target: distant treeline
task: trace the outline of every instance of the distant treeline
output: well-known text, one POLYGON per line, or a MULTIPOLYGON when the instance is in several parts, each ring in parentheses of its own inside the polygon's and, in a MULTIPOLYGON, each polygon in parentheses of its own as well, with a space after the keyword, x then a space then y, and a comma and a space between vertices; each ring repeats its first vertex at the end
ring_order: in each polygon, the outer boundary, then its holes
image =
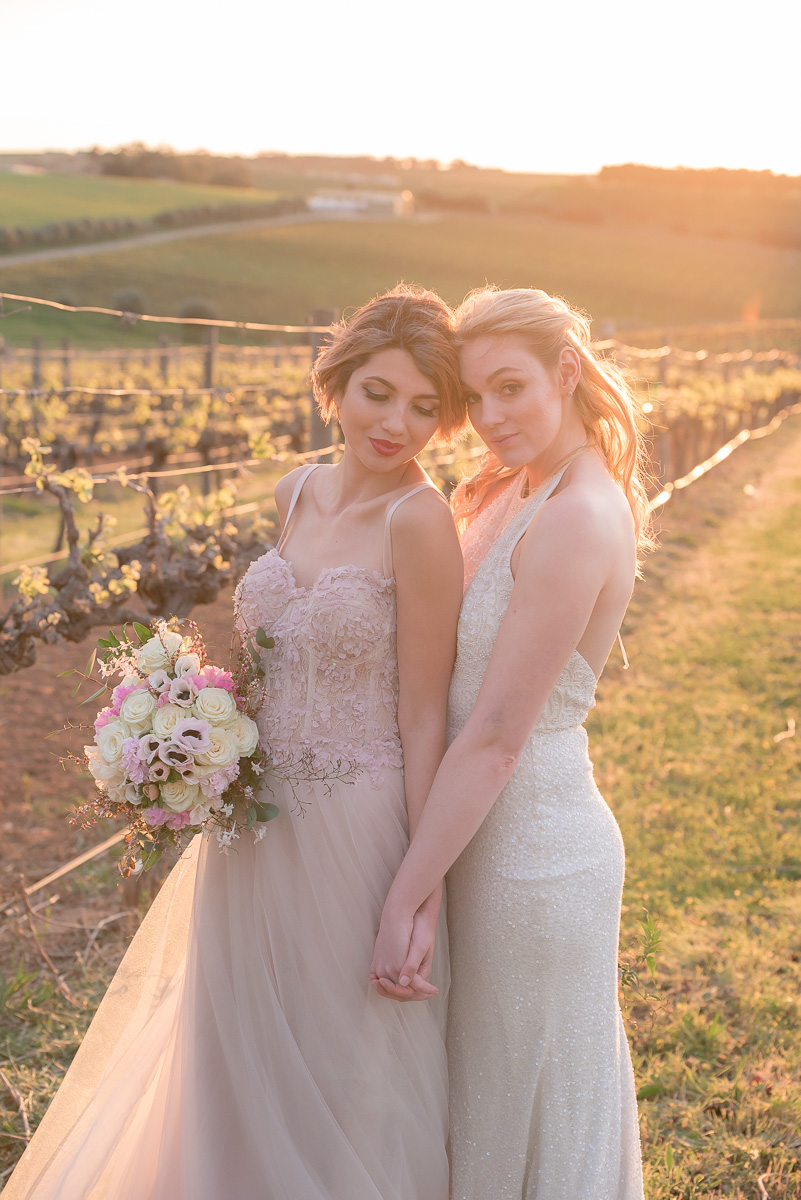
POLYGON ((101 151, 94 148, 88 155, 102 174, 115 176, 158 179, 170 179, 180 182, 252 189, 254 182, 247 160, 237 156, 225 157, 202 152, 184 154, 167 147, 150 149, 142 143, 132 143, 114 151, 101 151))
POLYGON ((157 230, 188 227, 216 222, 225 222, 275 216, 303 210, 306 202, 301 198, 285 197, 273 201, 196 206, 191 208, 169 210, 147 219, 121 218, 83 218, 54 222, 35 228, 0 226, 0 253, 17 250, 95 242, 118 237, 128 237, 157 230))
POLYGON ((670 169, 631 164, 604 166, 599 173, 598 179, 601 184, 614 186, 629 185, 698 191, 729 191, 794 194, 797 198, 801 198, 801 177, 776 174, 768 170, 758 171, 720 168, 700 169, 679 167, 670 169))
POLYGON ((801 249, 801 178, 738 170, 669 170, 629 164, 603 168, 597 176, 584 176, 552 183, 543 180, 505 192, 494 187, 487 177, 485 187, 481 172, 470 173, 461 189, 443 183, 414 192, 417 209, 509 215, 531 215, 547 219, 629 230, 636 227, 656 228, 669 233, 756 242, 763 245, 801 249))

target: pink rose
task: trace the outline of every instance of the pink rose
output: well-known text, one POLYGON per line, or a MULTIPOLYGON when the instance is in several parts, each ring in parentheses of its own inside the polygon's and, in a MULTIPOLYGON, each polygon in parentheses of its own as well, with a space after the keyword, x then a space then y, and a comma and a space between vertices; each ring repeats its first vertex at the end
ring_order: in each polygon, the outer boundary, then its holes
POLYGON ((167 820, 170 815, 166 811, 159 807, 153 807, 143 811, 143 816, 147 824, 154 827, 163 825, 167 820))

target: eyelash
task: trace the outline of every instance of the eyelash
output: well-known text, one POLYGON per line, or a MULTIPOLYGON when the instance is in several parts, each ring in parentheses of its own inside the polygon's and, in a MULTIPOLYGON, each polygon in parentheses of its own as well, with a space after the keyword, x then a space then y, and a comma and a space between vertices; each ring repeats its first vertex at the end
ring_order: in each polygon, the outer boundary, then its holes
MULTIPOLYGON (((365 387, 365 393, 368 399, 378 402, 386 401, 389 397, 385 394, 379 394, 371 391, 369 388, 365 387)), ((425 417, 432 418, 438 415, 434 410, 426 409, 420 406, 416 406, 416 411, 425 417)))

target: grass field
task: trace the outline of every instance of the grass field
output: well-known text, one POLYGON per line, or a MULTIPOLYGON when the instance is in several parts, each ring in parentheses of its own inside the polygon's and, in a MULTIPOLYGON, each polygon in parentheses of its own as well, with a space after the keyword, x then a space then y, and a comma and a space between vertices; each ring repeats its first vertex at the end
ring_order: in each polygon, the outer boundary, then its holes
MULTIPOLYGON (((747 445, 668 505, 661 518, 661 549, 648 561, 622 632, 632 667, 625 673, 616 653, 609 662, 588 727, 598 781, 620 822, 628 852, 621 955, 627 961, 644 908, 653 914, 661 930, 655 1002, 628 996, 625 1006, 638 1086, 648 1200, 758 1200, 760 1176, 770 1200, 797 1200, 801 1193, 801 808, 799 735, 775 738, 801 717, 799 596, 801 592, 801 420, 792 417, 771 437, 747 445)), ((30 942, 0 927, 0 957, 9 1013, 0 1029, 0 1057, 10 1081, 27 1098, 32 1126, 38 1121, 70 1060, 136 923, 135 915, 110 924, 86 950, 90 933, 103 917, 123 910, 110 862, 101 860, 58 884, 62 899, 43 914, 38 926, 81 1002, 74 1010, 48 984, 30 942), (12 984, 21 953, 29 975, 12 984)), ((23 763, 0 741, 0 765, 10 784, 1 816, 9 847, 0 875, 10 884, 22 858, 31 879, 77 852, 56 844, 68 805, 80 796, 81 781, 48 766, 48 754, 31 733, 32 747, 23 763)), ((39 665, 4 683, 0 691, 22 696, 25 719, 48 731, 78 713, 56 671, 85 663, 88 646, 43 648, 39 665)), ((21 1153, 22 1119, 5 1090, 0 1121, 0 1173, 21 1153)), ((231 616, 228 600, 195 615, 224 645, 231 616)), ((106 833, 84 835, 88 845, 106 833)))
POLYGON ((127 217, 145 219, 164 211, 212 204, 264 202, 275 198, 275 191, 250 191, 237 188, 178 183, 169 181, 119 178, 108 176, 48 174, 33 177, 2 172, 0 176, 0 226, 35 228, 49 223, 88 217, 95 218, 127 217))
MULTIPOLYGON (((738 320, 744 308, 758 297, 763 316, 794 316, 801 312, 801 252, 655 231, 591 227, 527 217, 447 215, 432 221, 323 222, 202 238, 17 268, 11 259, 0 264, 0 289, 53 299, 67 290, 79 304, 109 305, 114 291, 130 285, 143 289, 150 313, 175 315, 186 298, 200 296, 214 301, 223 318, 301 324, 318 305, 346 310, 403 279, 437 289, 450 302, 459 301, 467 291, 488 281, 504 286, 538 286, 563 295, 598 318, 613 318, 622 326, 738 320)), ((122 330, 115 320, 35 310, 2 321, 2 332, 12 344, 26 345, 36 333, 52 344, 67 334, 78 344, 154 344, 159 330, 151 325, 122 330)))

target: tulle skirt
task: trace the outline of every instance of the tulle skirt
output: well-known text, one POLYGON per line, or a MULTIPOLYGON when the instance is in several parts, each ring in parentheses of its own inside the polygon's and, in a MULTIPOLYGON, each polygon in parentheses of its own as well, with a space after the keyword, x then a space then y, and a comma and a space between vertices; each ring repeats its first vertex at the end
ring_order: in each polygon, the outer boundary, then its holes
POLYGON ((281 809, 260 844, 244 835, 226 856, 212 838, 196 837, 169 876, 128 949, 58 1093, 4 1191, 5 1200, 349 1200, 448 1200, 447 1085, 444 1033, 448 973, 444 919, 432 978, 441 991, 433 1001, 402 1004, 380 998, 369 985, 368 972, 383 902, 408 843, 402 772, 391 770, 377 788, 367 781, 300 786, 303 816, 288 789, 274 796, 281 809))

